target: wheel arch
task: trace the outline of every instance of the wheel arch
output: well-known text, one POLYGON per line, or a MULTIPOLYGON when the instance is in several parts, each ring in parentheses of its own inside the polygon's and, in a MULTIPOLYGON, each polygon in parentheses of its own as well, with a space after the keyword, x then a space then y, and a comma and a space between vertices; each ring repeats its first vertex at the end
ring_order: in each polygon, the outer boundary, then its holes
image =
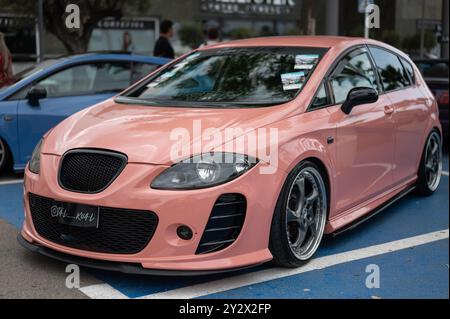
POLYGON ((299 162, 299 164, 305 161, 307 161, 311 162, 316 165, 319 169, 319 171, 324 179, 326 189, 327 193, 327 197, 328 201, 327 206, 328 207, 327 218, 328 220, 330 213, 331 193, 331 178, 329 170, 323 161, 317 157, 312 156, 314 157, 310 157, 306 158, 299 162))
POLYGON ((327 218, 329 218, 331 209, 331 203, 332 203, 331 199, 333 191, 331 169, 330 167, 331 163, 327 166, 326 162, 321 158, 320 154, 309 153, 311 154, 306 155, 295 161, 295 165, 291 165, 286 172, 286 177, 283 183, 282 183, 279 195, 281 195, 288 180, 290 174, 303 162, 308 161, 316 165, 319 169, 319 171, 324 180, 325 185, 327 193, 328 203, 328 207, 327 218))

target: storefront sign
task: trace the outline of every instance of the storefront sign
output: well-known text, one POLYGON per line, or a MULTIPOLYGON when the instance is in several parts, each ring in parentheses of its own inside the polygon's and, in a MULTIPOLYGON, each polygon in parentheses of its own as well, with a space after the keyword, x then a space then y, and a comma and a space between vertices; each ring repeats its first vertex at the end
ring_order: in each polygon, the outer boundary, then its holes
POLYGON ((153 54, 153 49, 157 38, 159 34, 159 20, 155 18, 123 18, 121 19, 107 18, 99 22, 93 32, 88 47, 88 51, 125 51, 140 54, 148 55, 153 54))
POLYGON ((296 0, 201 0, 201 11, 211 13, 234 14, 243 14, 266 15, 281 15, 292 14, 296 4, 296 0))
POLYGON ((149 20, 126 19, 119 19, 107 18, 99 22, 97 26, 100 29, 116 29, 139 30, 146 30, 150 29, 155 30, 156 28, 156 24, 154 20, 148 21, 149 20))
POLYGON ((4 15, 0 14, 0 28, 4 28, 8 29, 12 28, 31 27, 29 26, 33 27, 35 23, 35 19, 33 17, 17 15, 4 15))

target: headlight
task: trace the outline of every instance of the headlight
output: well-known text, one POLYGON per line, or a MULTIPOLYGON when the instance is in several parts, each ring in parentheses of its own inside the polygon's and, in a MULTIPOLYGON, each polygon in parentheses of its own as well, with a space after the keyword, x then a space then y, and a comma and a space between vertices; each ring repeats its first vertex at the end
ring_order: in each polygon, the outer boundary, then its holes
POLYGON ((30 159, 29 165, 29 169, 32 173, 39 174, 40 172, 40 165, 41 153, 41 149, 43 144, 43 140, 42 138, 36 146, 32 154, 31 161, 30 159))
POLYGON ((209 153, 195 156, 176 164, 162 173, 152 182, 151 187, 155 189, 166 189, 183 190, 207 188, 228 182, 240 176, 257 164, 259 160, 245 155, 229 153, 209 153))

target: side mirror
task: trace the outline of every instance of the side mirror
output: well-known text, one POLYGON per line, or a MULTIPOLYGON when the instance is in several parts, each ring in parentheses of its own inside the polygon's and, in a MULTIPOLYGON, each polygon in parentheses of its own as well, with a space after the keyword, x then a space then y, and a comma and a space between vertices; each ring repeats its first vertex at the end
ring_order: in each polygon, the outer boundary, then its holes
POLYGON ((346 101, 343 104, 341 108, 343 112, 347 115, 351 113, 352 109, 358 105, 369 104, 377 102, 379 97, 378 93, 375 89, 371 88, 363 87, 358 87, 352 89, 348 94, 346 101))
POLYGON ((31 106, 39 106, 39 100, 43 99, 47 97, 47 92, 45 88, 41 86, 33 86, 27 94, 27 98, 31 106))

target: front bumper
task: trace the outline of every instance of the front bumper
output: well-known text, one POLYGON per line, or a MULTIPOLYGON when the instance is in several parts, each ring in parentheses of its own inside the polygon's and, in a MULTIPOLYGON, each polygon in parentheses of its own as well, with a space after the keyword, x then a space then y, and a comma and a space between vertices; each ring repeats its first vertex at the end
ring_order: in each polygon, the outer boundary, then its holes
POLYGON ((191 191, 172 191, 154 190, 149 187, 152 180, 166 168, 165 166, 129 163, 120 175, 108 189, 98 194, 82 194, 66 191, 59 186, 57 179, 57 170, 60 160, 59 156, 43 154, 41 160, 41 174, 37 176, 26 169, 24 187, 24 203, 26 215, 21 235, 28 245, 51 257, 68 261, 75 258, 78 263, 90 267, 98 268, 97 264, 106 265, 109 269, 133 273, 138 270, 150 269, 149 273, 157 275, 160 271, 190 272, 204 274, 247 267, 263 263, 272 259, 268 246, 271 222, 278 195, 286 176, 280 169, 277 174, 261 175, 257 167, 230 183, 207 189, 191 191), (28 198, 29 193, 62 201, 90 205, 152 211, 158 215, 158 226, 149 244, 140 252, 132 255, 99 253, 66 247, 47 240, 39 235, 33 225, 28 198), (196 251, 216 200, 222 195, 229 193, 239 193, 247 198, 247 210, 245 222, 238 238, 232 245, 222 250, 207 254, 195 255, 196 251), (195 233, 191 240, 182 240, 175 234, 179 225, 188 225, 195 233))
POLYGON ((20 233, 17 237, 19 244, 26 249, 33 252, 70 264, 75 264, 79 266, 103 270, 119 272, 127 274, 138 275, 169 276, 204 276, 241 270, 249 267, 211 271, 197 271, 163 270, 148 269, 144 268, 139 264, 107 261, 92 259, 71 255, 56 251, 40 245, 29 243, 20 233))

